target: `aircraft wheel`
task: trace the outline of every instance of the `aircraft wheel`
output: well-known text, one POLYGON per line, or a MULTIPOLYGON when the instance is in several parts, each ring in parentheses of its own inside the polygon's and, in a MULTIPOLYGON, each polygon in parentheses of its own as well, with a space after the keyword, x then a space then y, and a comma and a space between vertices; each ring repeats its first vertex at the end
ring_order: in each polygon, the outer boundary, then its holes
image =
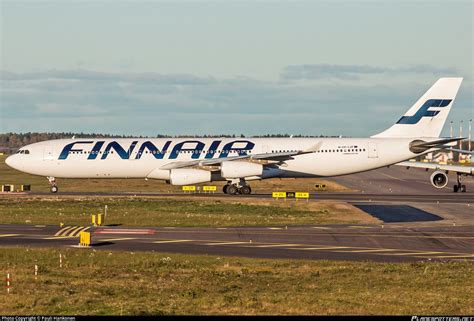
POLYGON ((453 192, 456 193, 458 192, 458 188, 459 189, 457 185, 454 185, 453 188, 453 192))
POLYGON ((462 185, 461 188, 461 192, 466 192, 467 191, 466 186, 467 185, 462 185))
POLYGON ((229 184, 227 184, 223 186, 223 191, 225 195, 226 193, 227 195, 228 191, 229 184))
POLYGON ((58 187, 56 185, 52 185, 50 189, 51 193, 57 193, 58 191, 58 187))
POLYGON ((238 193, 238 189, 237 186, 233 185, 229 185, 227 188, 227 194, 234 195, 238 193))
POLYGON ((244 186, 240 188, 240 193, 244 195, 249 195, 251 194, 251 190, 250 186, 244 186))

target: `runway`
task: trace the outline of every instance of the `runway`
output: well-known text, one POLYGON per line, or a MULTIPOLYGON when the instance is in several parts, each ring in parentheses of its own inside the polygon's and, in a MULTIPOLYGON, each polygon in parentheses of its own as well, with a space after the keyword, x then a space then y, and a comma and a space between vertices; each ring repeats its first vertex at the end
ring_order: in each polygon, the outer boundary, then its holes
MULTIPOLYGON (((275 258, 310 259, 392 262, 418 261, 422 260, 441 261, 474 260, 474 192, 453 193, 447 188, 438 191, 428 183, 429 173, 413 169, 408 171, 398 166, 344 177, 332 178, 336 182, 357 190, 353 193, 311 192, 310 202, 325 200, 347 202, 378 218, 381 223, 377 225, 334 225, 200 228, 164 227, 157 228, 113 227, 63 226, 0 225, 0 246, 73 247, 78 245, 79 231, 92 231, 93 249, 100 250, 147 251, 232 256, 275 258)), ((98 196, 134 196, 138 197, 183 196, 183 194, 154 193, 62 193, 53 197, 69 197, 89 195, 98 196)), ((195 194, 190 197, 242 199, 242 196, 232 196, 217 194, 195 194)), ((271 198, 270 192, 249 196, 255 198, 271 198)), ((474 190, 471 178, 465 181, 469 189, 474 190)), ((36 193, 31 195, 52 195, 45 193, 36 193)))
MULTIPOLYGON (((438 261, 452 261, 463 260, 474 261, 474 232, 471 226, 432 227, 410 228, 399 226, 384 227, 380 226, 340 225, 323 226, 236 228, 176 228, 172 227, 152 228, 97 227, 91 229, 94 249, 101 250, 148 251, 214 255, 221 256, 236 256, 270 258, 312 259, 391 262, 401 262, 427 260, 438 261)), ((78 231, 89 227, 71 226, 60 227, 52 226, 0 225, 0 238, 2 246, 36 247, 76 247, 78 243, 78 231)))

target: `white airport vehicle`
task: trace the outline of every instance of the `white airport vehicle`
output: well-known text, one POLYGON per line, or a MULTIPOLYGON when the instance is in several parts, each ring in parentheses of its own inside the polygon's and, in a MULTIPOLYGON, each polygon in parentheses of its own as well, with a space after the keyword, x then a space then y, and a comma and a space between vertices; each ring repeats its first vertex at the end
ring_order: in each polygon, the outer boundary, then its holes
POLYGON ((164 180, 173 185, 184 185, 218 181, 228 181, 224 188, 224 194, 251 194, 250 181, 278 177, 324 177, 344 175, 366 171, 398 163, 422 154, 438 150, 450 143, 459 140, 439 137, 463 78, 441 78, 423 95, 413 105, 393 126, 382 132, 369 138, 183 138, 157 139, 146 138, 118 139, 65 139, 45 141, 28 145, 6 159, 6 163, 11 167, 23 172, 47 177, 51 185, 51 192, 58 192, 57 178, 139 178, 164 180))
MULTIPOLYGON (((405 161, 400 163, 396 164, 397 165, 406 167, 407 169, 412 168, 419 168, 429 170, 435 170, 430 177, 430 181, 433 186, 440 189, 446 187, 448 183, 448 173, 452 172, 456 173, 457 179, 457 183, 453 187, 453 192, 466 192, 467 190, 466 185, 462 184, 462 176, 474 176, 474 166, 467 166, 447 164, 441 164, 421 162, 405 161)), ((466 154, 470 154, 474 155, 474 152, 465 150, 449 148, 448 151, 452 151, 466 154)))

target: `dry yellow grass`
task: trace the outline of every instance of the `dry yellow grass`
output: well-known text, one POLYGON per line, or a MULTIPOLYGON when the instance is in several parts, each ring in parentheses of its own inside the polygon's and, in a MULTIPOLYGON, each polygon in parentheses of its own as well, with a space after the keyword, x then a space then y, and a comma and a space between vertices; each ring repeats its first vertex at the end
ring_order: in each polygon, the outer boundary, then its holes
POLYGON ((468 315, 474 313, 472 302, 474 289, 471 285, 474 274, 474 264, 467 262, 435 263, 405 263, 401 264, 362 262, 338 262, 295 260, 277 260, 150 253, 113 252, 70 249, 0 249, 0 271, 12 273, 13 286, 11 294, 7 295, 3 286, 0 292, 0 311, 5 315, 67 314, 72 315, 135 315, 184 314, 226 315, 231 314, 308 314, 313 315, 336 314, 357 314, 368 315, 392 314, 415 315, 468 315), (59 268, 58 259, 60 251, 65 256, 63 268, 59 268), (39 265, 39 277, 34 279, 34 264, 39 265))

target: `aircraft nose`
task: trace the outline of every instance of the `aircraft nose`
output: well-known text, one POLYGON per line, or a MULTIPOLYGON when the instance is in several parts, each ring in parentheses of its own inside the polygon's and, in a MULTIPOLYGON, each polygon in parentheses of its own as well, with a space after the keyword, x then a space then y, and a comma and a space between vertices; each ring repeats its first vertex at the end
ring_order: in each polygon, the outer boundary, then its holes
POLYGON ((14 156, 16 155, 12 155, 8 157, 7 157, 5 161, 6 164, 10 167, 14 168, 14 156))

